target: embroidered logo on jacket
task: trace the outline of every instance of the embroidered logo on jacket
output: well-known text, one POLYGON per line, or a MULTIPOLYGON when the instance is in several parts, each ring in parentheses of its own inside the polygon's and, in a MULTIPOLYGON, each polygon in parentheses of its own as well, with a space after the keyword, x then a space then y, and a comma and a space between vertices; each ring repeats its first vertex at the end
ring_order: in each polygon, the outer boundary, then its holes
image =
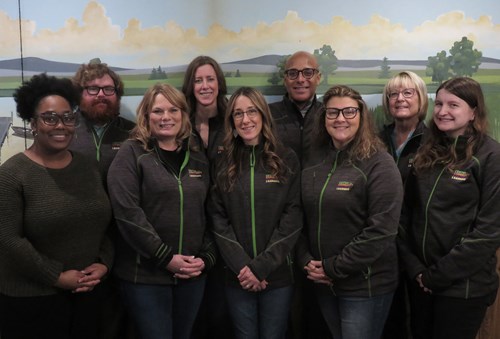
POLYGON ((457 170, 455 170, 452 175, 452 180, 461 181, 466 181, 468 178, 470 174, 468 172, 457 170))
POLYGON ((279 183, 279 179, 274 175, 268 174, 267 173, 265 177, 266 183, 279 183))
POLYGON ((114 142, 113 144, 112 142, 111 149, 115 151, 116 151, 120 149, 121 143, 119 142, 114 142))
POLYGON ((350 191, 353 186, 353 184, 352 182, 344 181, 339 181, 337 185, 336 190, 343 191, 350 191))
POLYGON ((194 178, 201 178, 202 176, 202 171, 198 170, 188 169, 188 171, 189 177, 194 178))

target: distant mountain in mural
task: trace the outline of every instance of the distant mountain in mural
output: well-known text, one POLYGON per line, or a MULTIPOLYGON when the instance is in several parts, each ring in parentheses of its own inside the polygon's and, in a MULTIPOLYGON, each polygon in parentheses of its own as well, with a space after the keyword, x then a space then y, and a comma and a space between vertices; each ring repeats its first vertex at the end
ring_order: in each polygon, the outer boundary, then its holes
MULTIPOLYGON (((58 62, 54 61, 47 60, 35 57, 27 57, 22 60, 22 65, 21 63, 21 59, 13 59, 0 61, 0 69, 9 70, 15 70, 19 71, 23 68, 25 71, 34 72, 64 72, 62 73, 70 72, 74 73, 80 67, 81 63, 58 62)), ((112 67, 115 71, 128 70, 125 68, 112 67)))
MULTIPOLYGON (((80 67, 80 63, 59 62, 33 57, 28 57, 23 59, 23 63, 21 65, 21 59, 0 60, 0 75, 8 75, 9 71, 19 72, 23 68, 25 72, 34 73, 46 72, 51 73, 74 73, 80 67)), ((236 68, 240 65, 254 65, 267 66, 267 71, 271 71, 272 67, 276 66, 278 62, 283 56, 281 55, 265 55, 259 57, 222 63, 223 68, 236 68)), ((338 68, 364 69, 369 68, 376 68, 381 66, 383 60, 338 60, 338 68)), ((427 60, 388 60, 388 65, 408 66, 414 68, 425 68, 427 64, 427 60)), ((500 68, 500 59, 483 57, 481 60, 483 65, 487 64, 497 66, 493 68, 500 68)), ((165 71, 178 71, 185 68, 185 65, 179 66, 179 65, 170 67, 161 65, 165 71)), ((133 69, 116 67, 110 67, 114 70, 120 72, 133 72, 133 69)))

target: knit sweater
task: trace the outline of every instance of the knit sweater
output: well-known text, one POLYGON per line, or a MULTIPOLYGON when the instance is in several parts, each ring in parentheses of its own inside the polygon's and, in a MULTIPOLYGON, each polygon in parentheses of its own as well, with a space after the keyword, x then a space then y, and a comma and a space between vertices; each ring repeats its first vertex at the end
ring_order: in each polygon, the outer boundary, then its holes
POLYGON ((71 269, 81 270, 95 262, 101 262, 109 268, 112 262, 112 245, 104 234, 111 220, 111 207, 95 165, 82 155, 75 152, 69 165, 61 169, 50 169, 35 163, 22 153, 16 155, 0 166, 0 293, 11 296, 38 296, 55 294, 58 289, 54 286, 61 272, 71 269))

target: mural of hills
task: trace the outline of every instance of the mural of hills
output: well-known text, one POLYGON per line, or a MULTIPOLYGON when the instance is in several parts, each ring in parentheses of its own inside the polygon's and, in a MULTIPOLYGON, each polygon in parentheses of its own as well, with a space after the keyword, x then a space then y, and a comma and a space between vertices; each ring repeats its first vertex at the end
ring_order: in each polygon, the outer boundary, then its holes
MULTIPOLYGON (((18 74, 22 69, 26 72, 31 74, 44 72, 53 73, 75 73, 81 64, 77 63, 62 62, 52 61, 35 57, 27 57, 21 60, 19 59, 0 60, 0 76, 13 75, 18 74)), ((283 56, 281 55, 265 55, 259 57, 224 63, 221 64, 224 70, 232 71, 238 69, 242 71, 257 67, 262 71, 273 72, 276 65, 283 56)), ((350 69, 354 70, 359 69, 378 68, 382 65, 382 60, 338 60, 338 69, 350 69)), ((397 68, 420 69, 425 69, 428 60, 392 60, 388 59, 388 66, 401 66, 397 68)), ((500 59, 482 57, 481 62, 481 68, 500 68, 500 59)), ((131 69, 111 66, 112 69, 123 74, 130 74, 142 72, 142 70, 131 69)), ((186 65, 169 66, 161 67, 168 72, 173 72, 185 70, 186 65)), ((149 73, 150 68, 146 69, 149 73)))

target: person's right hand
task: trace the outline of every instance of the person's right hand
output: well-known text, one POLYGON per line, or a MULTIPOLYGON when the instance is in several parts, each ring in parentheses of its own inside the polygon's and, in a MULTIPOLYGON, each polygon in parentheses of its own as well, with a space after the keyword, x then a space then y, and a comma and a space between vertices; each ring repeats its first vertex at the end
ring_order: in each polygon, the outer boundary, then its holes
POLYGON ((189 256, 177 254, 173 256, 173 257, 167 266, 167 269, 173 273, 176 278, 185 279, 189 279, 201 275, 205 267, 204 261, 201 258, 197 258, 193 256, 189 256))
POLYGON ((81 279, 86 275, 80 271, 76 270, 68 270, 60 273, 59 277, 55 285, 57 287, 66 290, 70 290, 74 291, 79 288, 83 286, 82 285, 79 281, 81 279))

